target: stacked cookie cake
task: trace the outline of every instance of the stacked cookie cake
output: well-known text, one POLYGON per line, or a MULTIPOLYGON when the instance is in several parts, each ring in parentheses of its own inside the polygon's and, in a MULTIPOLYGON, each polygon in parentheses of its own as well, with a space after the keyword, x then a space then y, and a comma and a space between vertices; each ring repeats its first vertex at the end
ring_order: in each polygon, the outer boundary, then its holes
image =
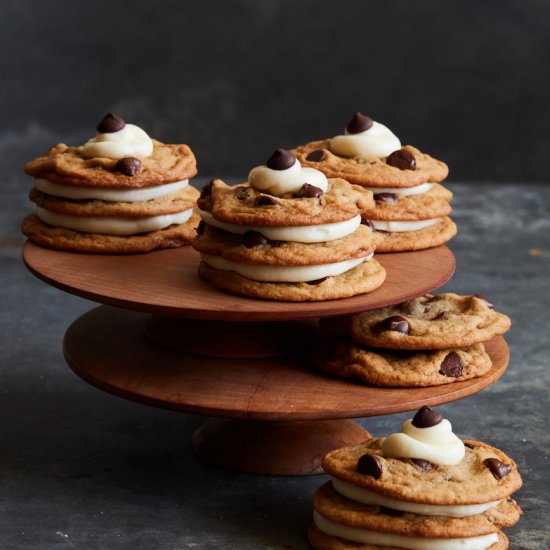
POLYGON ((372 438, 357 446, 338 449, 328 453, 323 459, 322 466, 333 479, 318 489, 313 498, 314 521, 309 531, 309 540, 316 550, 374 550, 378 549, 445 550, 505 550, 508 546, 507 538, 501 529, 517 524, 522 511, 510 495, 521 487, 522 481, 515 462, 501 451, 479 441, 459 439, 452 431, 452 425, 436 411, 423 406, 412 419, 404 422, 402 431, 383 438, 372 438))
POLYGON ((22 221, 22 231, 32 242, 51 248, 81 252, 116 253, 146 252, 154 249, 180 246, 191 243, 199 217, 192 211, 199 193, 188 185, 188 179, 197 174, 195 158, 190 148, 183 144, 166 144, 151 139, 141 128, 127 123, 119 116, 109 113, 98 123, 96 136, 82 146, 75 147, 59 144, 25 166, 25 172, 34 178, 30 198, 36 205, 36 211, 22 221))
POLYGON ((379 237, 369 226, 361 224, 361 211, 373 207, 372 192, 338 178, 328 179, 320 170, 303 168, 294 156, 284 149, 277 149, 265 164, 252 169, 246 184, 230 187, 220 180, 214 180, 204 188, 198 203, 202 220, 192 246, 202 254, 198 274, 217 288, 235 294, 257 298, 290 301, 324 300, 347 297, 371 291, 380 286, 385 278, 385 270, 372 256, 379 237))
POLYGON ((315 167, 331 178, 338 177, 371 190, 374 194, 375 204, 362 212, 382 235, 376 251, 385 252, 416 250, 437 246, 450 240, 456 233, 456 226, 448 216, 451 211, 450 201, 453 194, 439 183, 447 177, 448 169, 445 164, 409 145, 402 147, 399 139, 385 126, 360 113, 356 113, 347 124, 345 134, 299 146, 293 152, 304 166, 315 167))
POLYGON ((315 361, 322 369, 344 378, 357 378, 370 385, 412 387, 433 386, 462 381, 484 375, 492 368, 492 362, 484 347, 484 342, 507 331, 511 323, 509 317, 494 310, 494 306, 482 295, 462 296, 452 293, 427 295, 393 306, 367 311, 347 318, 325 319, 320 322, 330 337, 323 339, 323 344, 316 350, 315 361))

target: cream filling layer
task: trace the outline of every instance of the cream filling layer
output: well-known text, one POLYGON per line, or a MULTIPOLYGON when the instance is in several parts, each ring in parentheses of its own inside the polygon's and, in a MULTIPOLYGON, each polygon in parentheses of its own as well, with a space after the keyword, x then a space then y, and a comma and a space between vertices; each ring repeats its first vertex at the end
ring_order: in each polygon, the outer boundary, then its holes
POLYGON ((179 213, 135 218, 97 217, 89 217, 69 215, 54 213, 39 207, 35 210, 35 214, 44 222, 52 226, 88 233, 125 236, 154 231, 164 229, 174 224, 183 224, 189 220, 193 212, 192 208, 179 213))
POLYGON ((352 500, 368 505, 382 506, 388 508, 405 512, 409 512, 421 515, 441 516, 461 518, 480 514, 491 508, 497 506, 502 500, 472 505, 433 505, 427 504, 406 502, 388 497, 349 483, 333 477, 332 484, 335 490, 343 496, 352 500))
POLYGON ((232 271, 250 279, 261 282, 287 282, 292 283, 313 281, 327 277, 341 275, 373 257, 371 255, 365 258, 354 259, 340 262, 319 265, 299 266, 274 266, 242 263, 228 260, 219 256, 215 256, 203 254, 200 256, 204 262, 211 267, 225 271, 232 271))
POLYGON ((168 195, 184 188, 188 185, 188 179, 161 185, 137 189, 111 189, 74 186, 54 183, 44 179, 38 178, 34 180, 34 187, 40 191, 50 195, 63 198, 81 200, 90 199, 101 200, 109 202, 143 202, 168 195))
POLYGON ((306 226, 297 226, 293 227, 289 226, 278 227, 270 226, 255 226, 232 224, 217 220, 210 212, 204 211, 200 211, 201 219, 207 224, 234 234, 243 234, 249 231, 253 231, 261 233, 265 238, 275 241, 288 241, 304 243, 317 243, 331 241, 342 238, 351 234, 358 228, 361 222, 361 216, 359 215, 343 222, 306 226))
POLYGON ((394 221, 374 220, 370 220, 376 229, 389 232, 408 232, 417 231, 433 225, 437 223, 440 218, 432 218, 432 219, 413 221, 394 221))
POLYGON ((382 193, 389 193, 396 194, 404 196, 414 196, 423 194, 429 191, 434 187, 435 183, 428 183, 430 182, 422 184, 407 188, 391 188, 369 187, 365 186, 364 188, 371 191, 375 194, 382 193))
POLYGON ((297 159, 294 164, 288 168, 283 170, 275 170, 263 165, 253 168, 250 172, 248 177, 249 185, 254 188, 278 196, 288 193, 297 193, 305 183, 312 185, 319 188, 325 193, 328 188, 328 181, 325 175, 317 169, 302 166, 297 159))
POLYGON ((82 149, 82 153, 85 158, 92 158, 96 157, 118 159, 130 156, 139 157, 148 157, 152 155, 153 151, 153 142, 144 130, 132 124, 126 124, 120 131, 105 133, 97 133, 95 137, 88 140, 82 149))
POLYGON ((422 459, 438 465, 455 465, 461 462, 465 454, 465 447, 461 439, 453 433, 451 423, 446 419, 433 426, 422 428, 416 427, 409 418, 402 425, 402 432, 394 433, 385 438, 382 444, 383 457, 392 458, 413 458, 422 459))
POLYGON ((378 532, 347 526, 330 521, 315 511, 314 516, 314 523, 320 531, 331 536, 354 542, 385 547, 395 547, 410 550, 485 550, 498 541, 498 535, 494 533, 473 537, 449 538, 435 538, 413 537, 389 533, 378 532))
POLYGON ((401 148, 401 142, 387 127, 373 120, 373 125, 366 131, 356 134, 348 134, 336 136, 331 139, 329 146, 332 152, 340 156, 349 158, 358 156, 369 159, 387 157, 393 152, 401 148))

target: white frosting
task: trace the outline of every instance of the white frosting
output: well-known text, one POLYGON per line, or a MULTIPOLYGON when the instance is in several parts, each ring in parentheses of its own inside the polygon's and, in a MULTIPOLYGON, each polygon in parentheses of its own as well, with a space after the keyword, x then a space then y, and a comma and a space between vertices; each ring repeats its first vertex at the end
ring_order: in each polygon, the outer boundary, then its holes
POLYGON ((328 188, 328 182, 326 176, 318 170, 312 168, 302 167, 297 159, 292 166, 284 170, 274 170, 264 165, 253 168, 250 172, 248 178, 250 186, 258 190, 263 191, 278 196, 288 193, 297 193, 305 183, 307 183, 319 188, 325 193, 328 188))
POLYGON ((438 222, 439 218, 432 218, 432 219, 416 221, 392 221, 374 220, 370 220, 377 230, 381 230, 391 232, 408 232, 420 230, 433 225, 438 222))
POLYGON ((373 125, 367 130, 363 132, 355 134, 348 134, 336 136, 330 141, 330 150, 337 155, 344 157, 354 157, 358 156, 369 159, 388 157, 393 152, 401 148, 401 142, 387 127, 373 120, 373 125))
POLYGON ((402 428, 402 433, 394 433, 385 438, 382 444, 383 456, 389 458, 412 458, 423 459, 437 465, 456 465, 462 460, 465 454, 465 448, 463 443, 452 431, 451 423, 446 418, 436 425, 424 428, 419 428, 413 425, 411 419, 404 421, 402 428))
POLYGON ((113 189, 84 187, 60 184, 37 178, 34 181, 34 187, 41 191, 50 195, 63 198, 80 200, 89 199, 101 200, 111 202, 142 202, 162 197, 170 194, 182 189, 188 185, 188 179, 161 185, 137 189, 113 189))
POLYGON ((274 266, 242 263, 228 260, 222 257, 203 254, 200 256, 204 262, 213 268, 226 271, 232 271, 252 280, 263 282, 304 282, 317 280, 326 277, 339 275, 359 265, 372 257, 354 259, 340 262, 319 265, 297 266, 274 266))
POLYGON ((90 139, 83 147, 82 153, 84 157, 89 158, 99 157, 104 158, 118 159, 130 156, 143 158, 151 156, 153 152, 153 143, 147 133, 137 126, 131 124, 127 124, 120 130, 115 132, 103 133, 97 133, 95 137, 90 139))
POLYGON ((278 241, 289 241, 305 243, 317 243, 335 240, 351 234, 357 229, 361 222, 360 214, 346 221, 329 224, 324 224, 308 226, 285 226, 281 227, 269 226, 254 226, 233 224, 222 222, 213 217, 212 214, 206 211, 201 211, 200 216, 207 224, 229 232, 235 234, 243 234, 248 231, 255 231, 260 233, 269 240, 278 241))
POLYGON ((173 224, 181 224, 187 222, 191 217, 193 210, 192 208, 185 211, 173 214, 135 218, 97 217, 92 217, 68 215, 60 214, 51 212, 42 208, 36 208, 35 213, 41 220, 50 225, 87 233, 114 235, 132 235, 147 232, 160 230, 168 227, 173 224))
POLYGON ((491 501, 483 504, 465 505, 435 505, 407 502, 391 498, 371 491, 362 487, 357 486, 333 477, 332 484, 335 490, 343 496, 355 501, 368 505, 375 505, 405 512, 409 512, 421 515, 436 515, 461 518, 480 514, 489 509, 498 505, 501 501, 491 501))
POLYGON ((423 194, 427 192, 432 189, 435 183, 428 183, 430 182, 422 184, 407 188, 391 188, 369 187, 365 186, 364 188, 371 191, 375 194, 380 193, 389 193, 396 194, 404 196, 414 196, 423 194))
POLYGON ((319 530, 331 536, 354 542, 383 547, 395 547, 410 550, 485 550, 498 541, 498 535, 494 533, 474 537, 452 538, 428 538, 408 536, 367 530, 348 526, 336 523, 327 519, 315 511, 314 516, 314 522, 319 530))

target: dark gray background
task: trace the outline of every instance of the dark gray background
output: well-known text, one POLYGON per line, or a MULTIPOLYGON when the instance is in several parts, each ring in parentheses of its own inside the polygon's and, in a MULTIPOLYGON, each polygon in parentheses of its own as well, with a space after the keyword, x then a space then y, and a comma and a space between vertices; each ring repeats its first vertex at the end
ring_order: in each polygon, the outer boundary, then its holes
POLYGON ((152 2, 3 0, 0 7, 2 60, 0 159, 10 172, 57 141, 77 145, 93 135, 96 123, 107 110, 113 110, 165 142, 188 142, 196 152, 202 176, 239 177, 266 158, 275 146, 291 147, 299 143, 340 133, 353 112, 360 110, 390 127, 401 139, 445 160, 451 166, 451 179, 463 181, 547 181, 549 111, 547 107, 550 49, 550 3, 546 0, 443 1, 294 0, 159 0, 152 2))

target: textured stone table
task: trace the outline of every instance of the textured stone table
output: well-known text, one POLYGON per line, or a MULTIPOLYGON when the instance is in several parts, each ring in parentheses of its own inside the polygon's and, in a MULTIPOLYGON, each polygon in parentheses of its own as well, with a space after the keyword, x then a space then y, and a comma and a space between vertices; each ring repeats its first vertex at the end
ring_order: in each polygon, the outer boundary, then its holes
MULTIPOLYGON (((204 419, 200 417, 156 409, 107 395, 77 378, 64 363, 61 347, 62 337, 70 322, 96 304, 60 292, 35 279, 20 262, 21 239, 17 228, 19 220, 28 209, 24 177, 16 176, 4 185, 0 237, 0 280, 2 287, 0 366, 1 415, 0 420, 0 547, 4 550, 69 548, 82 549, 259 549, 307 549, 306 530, 311 517, 310 498, 325 476, 302 478, 266 478, 225 471, 197 461, 191 450, 191 435, 204 419)), ((513 327, 506 337, 512 351, 509 369, 500 381, 476 396, 440 407, 459 435, 482 439, 507 451, 518 463, 525 483, 517 498, 525 512, 518 526, 507 531, 514 549, 545 549, 550 547, 548 520, 550 513, 550 432, 548 428, 550 369, 550 186, 531 184, 449 184, 455 194, 454 213, 460 232, 450 245, 457 257, 457 272, 445 289, 463 293, 482 293, 513 318, 513 327)), ((376 436, 397 430, 407 414, 358 420, 376 436)))

